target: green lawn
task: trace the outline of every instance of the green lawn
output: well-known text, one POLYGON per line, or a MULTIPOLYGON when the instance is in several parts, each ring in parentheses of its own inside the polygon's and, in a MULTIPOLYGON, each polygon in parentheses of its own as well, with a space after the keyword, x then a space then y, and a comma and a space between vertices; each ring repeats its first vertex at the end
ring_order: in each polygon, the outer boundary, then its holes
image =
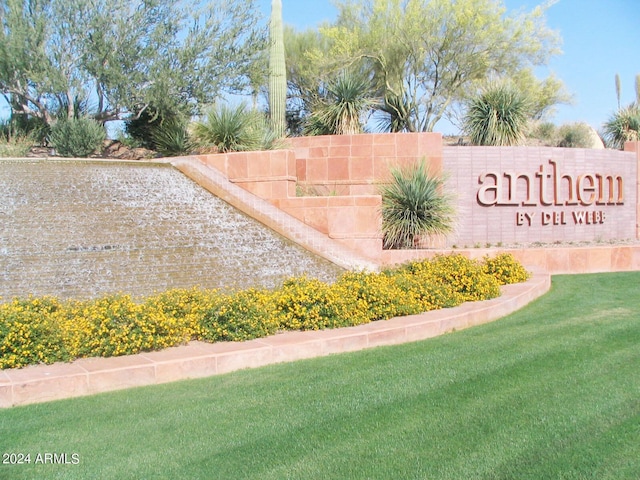
POLYGON ((30 406, 0 410, 0 453, 31 453, 31 465, 0 465, 0 478, 149 479, 383 479, 640 479, 640 273, 554 277, 552 291, 523 310, 497 322, 426 341, 237 372, 228 375, 30 406), (38 453, 78 454, 78 465, 34 464, 38 453))

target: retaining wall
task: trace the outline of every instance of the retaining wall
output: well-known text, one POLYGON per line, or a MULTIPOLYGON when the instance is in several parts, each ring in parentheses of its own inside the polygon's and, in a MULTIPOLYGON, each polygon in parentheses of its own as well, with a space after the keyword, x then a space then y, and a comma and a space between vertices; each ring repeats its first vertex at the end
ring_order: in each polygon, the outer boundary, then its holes
POLYGON ((440 251, 457 250, 473 257, 485 247, 510 248, 515 255, 552 272, 563 272, 574 269, 589 271, 619 270, 628 259, 636 270, 636 245, 617 245, 635 242, 640 236, 640 143, 628 142, 624 151, 538 147, 444 147, 439 133, 402 133, 290 138, 290 150, 199 156, 201 162, 222 172, 229 180, 362 257, 379 265, 400 263, 408 259, 429 257, 440 251), (422 245, 430 248, 407 251, 386 251, 382 249, 379 184, 389 180, 391 168, 412 163, 426 157, 433 173, 443 172, 447 179, 445 190, 454 197, 457 221, 454 232, 445 237, 425 239, 422 245), (567 251, 575 251, 576 260, 567 261, 567 251), (530 247, 541 243, 555 247, 540 249, 530 247), (590 244, 580 250, 571 247, 575 243, 590 244))

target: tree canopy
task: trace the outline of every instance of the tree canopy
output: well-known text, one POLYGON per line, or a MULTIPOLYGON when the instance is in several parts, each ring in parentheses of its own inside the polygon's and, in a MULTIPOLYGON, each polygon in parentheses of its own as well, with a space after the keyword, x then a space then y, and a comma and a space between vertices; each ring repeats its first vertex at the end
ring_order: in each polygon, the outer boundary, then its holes
POLYGON ((317 71, 316 82, 322 84, 330 73, 337 74, 347 66, 368 72, 380 99, 378 110, 386 119, 386 129, 397 131, 432 131, 441 118, 450 118, 465 100, 477 94, 486 80, 507 78, 526 86, 535 98, 530 99, 537 109, 536 115, 542 116, 553 104, 567 99, 560 82, 553 77, 539 82, 533 75, 533 68, 546 63, 552 55, 559 53, 560 37, 545 24, 545 6, 539 6, 530 11, 507 12, 501 0, 338 0, 338 18, 334 23, 324 25, 318 30, 323 41, 316 41, 314 47, 303 54, 296 54, 300 47, 313 41, 313 36, 309 31, 296 36, 288 33, 287 56, 293 62, 289 67, 289 82, 304 81, 293 86, 293 92, 313 92, 309 80, 317 71))
POLYGON ((10 105, 13 116, 22 114, 40 118, 50 124, 57 116, 71 118, 78 115, 78 108, 88 111, 94 119, 104 122, 138 115, 151 106, 155 112, 186 110, 192 113, 200 105, 211 102, 223 91, 242 92, 250 88, 251 66, 265 45, 265 32, 253 0, 214 0, 195 4, 178 0, 4 0, 0 6, 0 92, 10 105))

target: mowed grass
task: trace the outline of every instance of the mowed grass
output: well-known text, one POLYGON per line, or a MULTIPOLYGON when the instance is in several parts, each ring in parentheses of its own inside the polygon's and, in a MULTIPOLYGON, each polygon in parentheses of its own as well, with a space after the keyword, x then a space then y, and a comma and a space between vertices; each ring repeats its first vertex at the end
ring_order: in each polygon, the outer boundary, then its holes
POLYGON ((155 479, 640 479, 640 272, 554 277, 552 291, 520 312, 493 323, 425 341, 237 372, 222 376, 30 406, 0 410, 0 453, 31 453, 31 465, 0 465, 0 478, 155 479), (33 464, 37 453, 77 453, 81 462, 76 465, 33 464))

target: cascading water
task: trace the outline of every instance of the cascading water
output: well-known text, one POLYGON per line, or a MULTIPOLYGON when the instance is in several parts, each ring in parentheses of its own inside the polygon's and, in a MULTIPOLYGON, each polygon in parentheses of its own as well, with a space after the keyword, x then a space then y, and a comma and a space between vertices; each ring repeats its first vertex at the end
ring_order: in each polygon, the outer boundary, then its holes
POLYGON ((342 272, 340 268, 285 239, 208 192, 169 166, 148 164, 123 164, 104 162, 39 161, 0 161, 0 296, 4 302, 14 296, 53 295, 63 298, 89 298, 119 292, 140 296, 178 287, 222 288, 276 287, 287 277, 305 275, 327 281, 333 281, 342 272))

